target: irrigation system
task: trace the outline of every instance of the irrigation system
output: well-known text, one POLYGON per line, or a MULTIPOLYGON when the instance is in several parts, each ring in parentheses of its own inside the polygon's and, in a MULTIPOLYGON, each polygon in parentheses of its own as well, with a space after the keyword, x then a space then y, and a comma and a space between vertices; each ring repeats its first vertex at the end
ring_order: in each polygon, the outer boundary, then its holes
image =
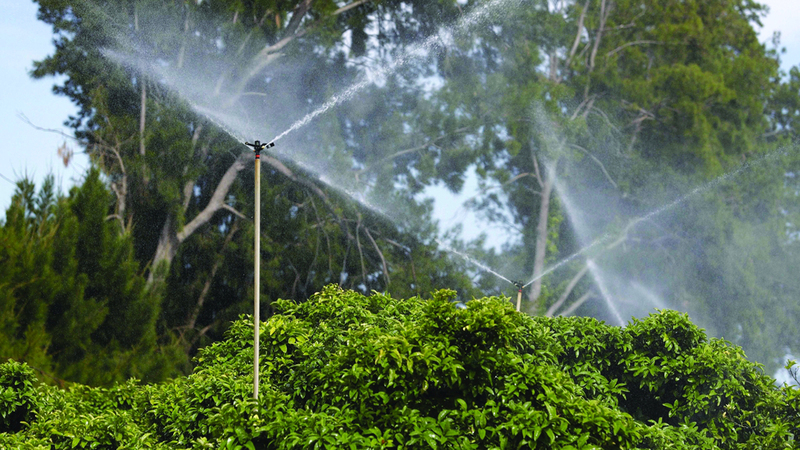
POLYGON ((274 146, 274 142, 266 143, 262 143, 257 139, 252 143, 245 142, 245 145, 252 147, 255 154, 255 218, 254 257, 254 384, 253 395, 256 400, 258 399, 259 377, 259 360, 260 320, 260 223, 261 219, 260 202, 260 152, 266 148, 270 148, 274 146))
POLYGON ((521 304, 522 294, 524 286, 522 282, 520 281, 514 281, 513 283, 518 289, 517 299, 516 304, 516 311, 519 312, 521 311, 521 304))

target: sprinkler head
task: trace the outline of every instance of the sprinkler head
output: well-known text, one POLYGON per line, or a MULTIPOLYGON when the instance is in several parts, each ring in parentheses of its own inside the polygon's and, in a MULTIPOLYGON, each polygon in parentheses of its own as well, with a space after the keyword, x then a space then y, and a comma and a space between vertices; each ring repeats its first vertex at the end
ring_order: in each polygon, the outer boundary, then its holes
POLYGON ((523 282, 519 281, 515 281, 511 282, 521 291, 522 290, 524 286, 523 282))
POLYGON ((274 142, 266 143, 262 143, 258 140, 255 140, 254 143, 245 142, 245 145, 253 147, 254 151, 257 153, 264 149, 274 147, 274 142))

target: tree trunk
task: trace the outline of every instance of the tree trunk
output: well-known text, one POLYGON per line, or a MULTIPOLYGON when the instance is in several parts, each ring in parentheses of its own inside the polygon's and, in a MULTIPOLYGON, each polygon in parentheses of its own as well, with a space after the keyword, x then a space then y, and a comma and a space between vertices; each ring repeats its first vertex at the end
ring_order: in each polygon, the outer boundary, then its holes
POLYGON ((544 269, 548 234, 548 226, 550 202, 550 198, 553 188, 554 181, 551 177, 544 179, 542 184, 541 201, 538 213, 538 221, 536 229, 535 257, 532 278, 536 279, 532 284, 528 294, 529 300, 533 303, 531 308, 535 313, 539 308, 537 302, 541 293, 542 283, 541 275, 544 269))
POLYGON ((141 84, 141 99, 140 112, 139 135, 140 140, 139 144, 139 152, 141 156, 144 156, 146 152, 145 143, 146 110, 147 93, 145 80, 142 78, 140 82, 141 84))

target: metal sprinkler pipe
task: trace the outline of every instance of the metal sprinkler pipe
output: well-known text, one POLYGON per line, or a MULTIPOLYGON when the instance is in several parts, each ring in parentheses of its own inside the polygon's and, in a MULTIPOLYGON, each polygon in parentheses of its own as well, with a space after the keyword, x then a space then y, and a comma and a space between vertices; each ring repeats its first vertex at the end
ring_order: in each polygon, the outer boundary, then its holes
POLYGON ((255 154, 255 212, 254 267, 254 384, 253 393, 254 399, 258 400, 259 382, 259 356, 260 326, 260 221, 261 217, 260 206, 261 202, 260 197, 260 152, 266 148, 274 147, 274 142, 266 143, 262 144, 259 140, 255 140, 253 144, 245 142, 245 145, 252 147, 255 154))
POLYGON ((513 283, 518 289, 518 293, 517 297, 516 308, 517 312, 521 312, 521 306, 522 292, 524 287, 523 282, 519 281, 514 281, 513 283))

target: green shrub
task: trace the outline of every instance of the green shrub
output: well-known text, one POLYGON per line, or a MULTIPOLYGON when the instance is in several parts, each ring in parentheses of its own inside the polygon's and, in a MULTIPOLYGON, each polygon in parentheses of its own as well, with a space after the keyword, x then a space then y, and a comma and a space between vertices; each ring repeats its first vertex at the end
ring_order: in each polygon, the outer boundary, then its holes
POLYGON ((0 366, 0 433, 20 431, 24 422, 29 421, 36 409, 36 394, 35 389, 36 379, 35 374, 31 368, 24 364, 11 360, 0 366))
POLYGON ((797 389, 780 388, 737 348, 721 340, 709 339, 682 314, 666 310, 620 329, 586 318, 532 318, 516 312, 505 298, 486 298, 468 302, 466 310, 454 308, 452 291, 439 291, 430 299, 396 300, 380 293, 367 297, 331 285, 305 302, 277 301, 272 305, 278 312, 261 326, 260 399, 252 399, 252 323, 245 317, 231 325, 226 340, 200 350, 193 375, 157 385, 140 385, 134 380, 110 389, 33 387, 31 369, 10 362, 0 367, 0 373, 27 373, 28 384, 9 384, 13 398, 25 398, 16 428, 0 433, 0 448, 61 449, 82 448, 279 449, 324 448, 512 449, 521 448, 588 449, 792 448, 799 423, 797 389))

